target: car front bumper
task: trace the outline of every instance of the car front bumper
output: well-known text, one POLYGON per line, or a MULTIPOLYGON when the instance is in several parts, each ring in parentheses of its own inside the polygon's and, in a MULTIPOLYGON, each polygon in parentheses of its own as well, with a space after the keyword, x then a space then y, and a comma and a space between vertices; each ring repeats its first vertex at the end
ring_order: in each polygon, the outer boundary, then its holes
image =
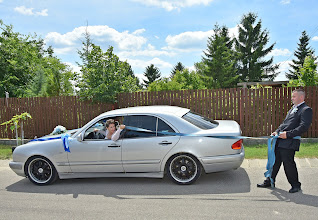
POLYGON ((24 164, 20 162, 16 162, 12 161, 9 164, 9 166, 17 175, 25 177, 24 168, 23 170, 24 164))

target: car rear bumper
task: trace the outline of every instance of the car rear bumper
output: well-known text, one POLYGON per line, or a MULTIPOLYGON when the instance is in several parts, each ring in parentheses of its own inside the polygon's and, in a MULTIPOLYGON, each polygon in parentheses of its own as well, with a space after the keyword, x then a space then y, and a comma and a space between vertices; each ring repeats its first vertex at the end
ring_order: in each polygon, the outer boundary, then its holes
POLYGON ((24 170, 23 167, 23 163, 19 162, 15 162, 11 161, 9 164, 9 166, 17 175, 21 176, 25 176, 24 170))
POLYGON ((239 168, 242 163, 244 159, 245 154, 244 149, 241 153, 237 154, 221 156, 208 157, 204 157, 200 158, 202 165, 203 166, 206 173, 209 173, 223 171, 239 168))

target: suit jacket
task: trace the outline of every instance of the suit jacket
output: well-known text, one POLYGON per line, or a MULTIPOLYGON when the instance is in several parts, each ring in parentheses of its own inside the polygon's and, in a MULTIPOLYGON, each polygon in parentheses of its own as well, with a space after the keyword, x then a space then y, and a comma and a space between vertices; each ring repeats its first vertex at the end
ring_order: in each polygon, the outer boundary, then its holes
POLYGON ((277 133, 281 132, 286 131, 287 139, 278 139, 277 142, 276 147, 286 148, 287 149, 292 149, 299 152, 300 140, 294 139, 292 138, 300 135, 307 131, 311 124, 312 120, 312 109, 304 103, 297 107, 298 111, 294 112, 290 109, 286 117, 282 123, 278 128, 276 131, 277 133))

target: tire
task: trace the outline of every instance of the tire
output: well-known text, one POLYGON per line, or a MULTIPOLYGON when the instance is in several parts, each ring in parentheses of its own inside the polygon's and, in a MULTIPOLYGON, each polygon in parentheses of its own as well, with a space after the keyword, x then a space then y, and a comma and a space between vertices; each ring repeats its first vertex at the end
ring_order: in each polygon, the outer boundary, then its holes
POLYGON ((202 170, 200 162, 194 157, 190 155, 184 154, 179 154, 169 159, 168 163, 167 164, 167 172, 170 177, 172 180, 174 182, 181 185, 188 185, 193 183, 201 176, 202 170))
POLYGON ((32 183, 36 184, 37 185, 48 185, 52 183, 57 180, 58 177, 57 172, 54 166, 51 161, 50 162, 47 158, 40 156, 35 156, 28 159, 28 160, 25 167, 25 171, 26 175, 32 183))

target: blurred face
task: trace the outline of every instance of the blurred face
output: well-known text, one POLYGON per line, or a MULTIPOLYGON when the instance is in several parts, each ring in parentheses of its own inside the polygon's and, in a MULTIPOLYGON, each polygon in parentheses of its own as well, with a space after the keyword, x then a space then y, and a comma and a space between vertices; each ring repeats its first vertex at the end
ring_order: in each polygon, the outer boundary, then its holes
POLYGON ((108 133, 109 131, 111 135, 112 134, 114 133, 116 129, 115 124, 110 124, 108 128, 107 127, 108 133))
POLYGON ((292 103, 295 105, 297 105, 304 101, 304 95, 302 93, 298 92, 294 92, 293 91, 292 96, 291 100, 292 98, 292 103))

